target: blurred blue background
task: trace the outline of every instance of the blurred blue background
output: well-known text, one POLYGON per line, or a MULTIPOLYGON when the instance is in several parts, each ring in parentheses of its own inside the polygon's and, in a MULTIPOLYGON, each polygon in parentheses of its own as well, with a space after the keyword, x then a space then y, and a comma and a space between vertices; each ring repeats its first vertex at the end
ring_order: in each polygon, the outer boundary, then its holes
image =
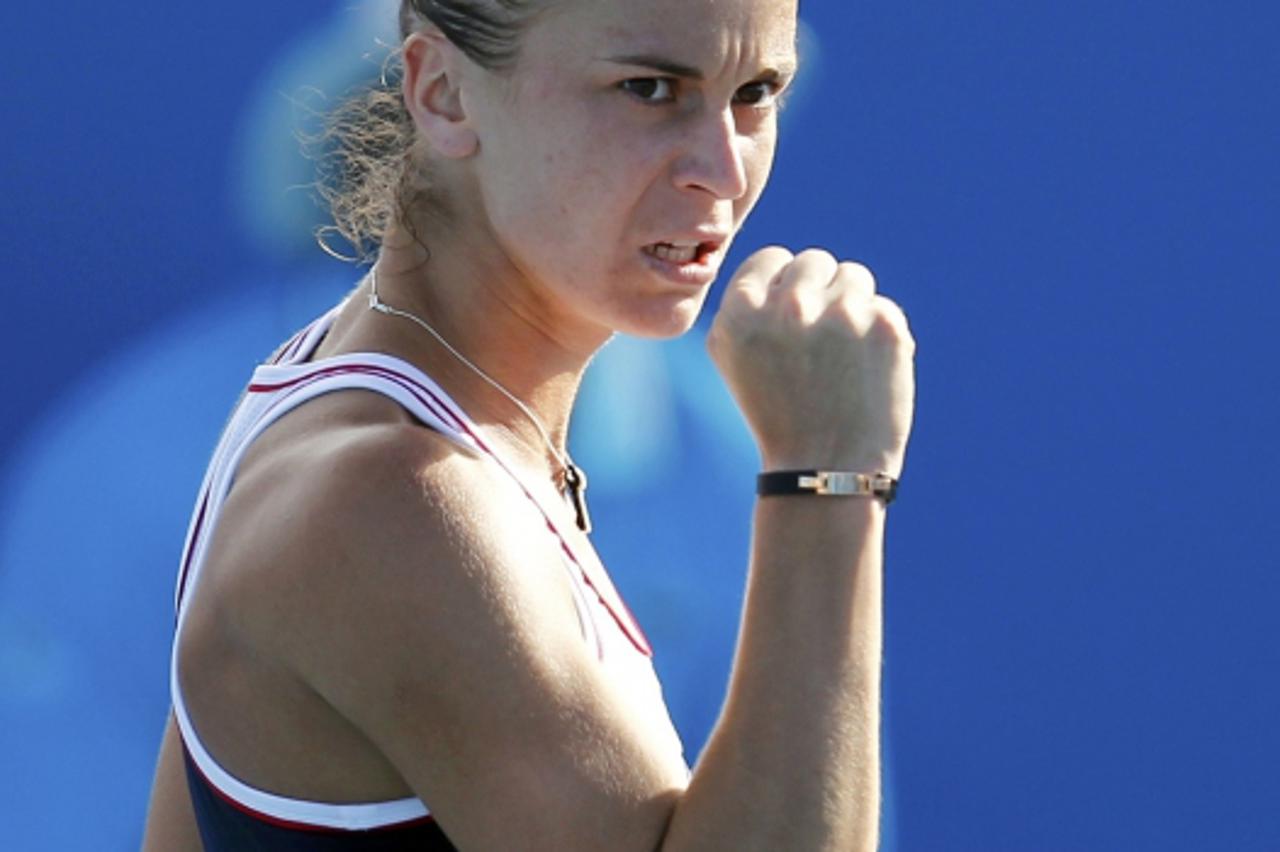
MULTIPOLYGON (((909 313, 920 344, 918 420, 900 502, 892 511, 887 589, 887 850, 1280 850, 1275 766, 1280 757, 1280 581, 1274 484, 1280 477, 1276 326, 1280 316, 1280 12, 1274 3, 807 3, 806 76, 788 110, 774 182, 735 250, 735 261, 765 242, 821 246, 868 263, 909 313)), ((0 418, 0 812, 7 850, 136 849, 164 713, 172 583, 190 505, 220 425, 256 359, 350 288, 359 273, 322 256, 308 234, 322 218, 302 186, 311 176, 292 135, 330 98, 375 72, 395 5, 378 1, 178 4, 8 4, 0 14, 5 134, 0 146, 6 380, 0 418)), ((591 478, 599 548, 654 642, 673 712, 693 758, 718 713, 736 630, 756 455, 744 428, 704 355, 700 333, 663 345, 616 340, 589 378, 572 442, 591 478)))

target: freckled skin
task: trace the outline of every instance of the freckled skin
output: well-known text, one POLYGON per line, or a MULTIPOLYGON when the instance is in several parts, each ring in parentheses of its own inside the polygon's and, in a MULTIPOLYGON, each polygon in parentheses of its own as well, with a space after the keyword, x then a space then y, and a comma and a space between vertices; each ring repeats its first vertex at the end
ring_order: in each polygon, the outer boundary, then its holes
POLYGON ((499 97, 477 98, 468 106, 479 135, 479 152, 472 165, 487 225, 513 268, 547 299, 551 310, 567 312, 556 324, 580 324, 585 334, 617 330, 644 336, 667 336, 685 331, 696 318, 706 294, 657 280, 638 255, 642 247, 704 225, 736 231, 754 206, 768 178, 776 145, 776 115, 734 103, 735 93, 766 68, 794 65, 795 4, 786 0, 663 0, 647 3, 570 0, 549 14, 523 41, 517 73, 506 78, 487 75, 479 82, 495 88, 499 97), (676 105, 645 105, 617 87, 625 78, 659 73, 602 62, 602 56, 658 54, 702 70, 705 80, 684 84, 676 105), (671 20, 699 22, 698 26, 672 28, 671 20), (728 174, 741 171, 741 184, 728 174))

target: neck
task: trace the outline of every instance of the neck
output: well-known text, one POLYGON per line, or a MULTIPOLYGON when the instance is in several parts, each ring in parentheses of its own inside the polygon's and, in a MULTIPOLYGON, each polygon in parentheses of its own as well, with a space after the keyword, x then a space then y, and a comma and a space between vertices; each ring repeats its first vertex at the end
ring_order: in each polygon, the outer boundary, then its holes
POLYGON ((499 264, 479 264, 473 259, 485 256, 434 230, 436 240, 455 249, 451 251, 433 248, 429 258, 413 238, 401 233, 389 234, 375 270, 380 301, 393 308, 411 314, 429 325, 457 352, 457 356, 415 323, 403 317, 366 311, 365 293, 354 304, 363 311, 358 321, 364 336, 373 336, 377 348, 405 357, 438 380, 477 422, 502 434, 509 449, 532 466, 559 465, 539 431, 540 424, 558 454, 564 456, 570 415, 585 366, 609 334, 598 331, 569 337, 566 332, 573 324, 558 320, 530 287, 524 286, 499 264), (537 423, 485 379, 486 375, 527 407, 537 423))

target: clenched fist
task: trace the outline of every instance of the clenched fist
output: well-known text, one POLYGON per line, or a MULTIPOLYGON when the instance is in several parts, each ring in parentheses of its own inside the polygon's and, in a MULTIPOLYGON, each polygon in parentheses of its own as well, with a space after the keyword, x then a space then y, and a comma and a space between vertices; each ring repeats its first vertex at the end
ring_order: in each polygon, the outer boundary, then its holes
POLYGON ((770 247, 753 254, 738 270, 729 285, 708 338, 709 350, 754 433, 766 470, 800 468, 835 469, 900 476, 912 421, 914 402, 913 339, 903 312, 890 300, 876 294, 874 277, 867 268, 852 262, 839 263, 826 251, 808 250, 794 256, 784 248, 770 247))

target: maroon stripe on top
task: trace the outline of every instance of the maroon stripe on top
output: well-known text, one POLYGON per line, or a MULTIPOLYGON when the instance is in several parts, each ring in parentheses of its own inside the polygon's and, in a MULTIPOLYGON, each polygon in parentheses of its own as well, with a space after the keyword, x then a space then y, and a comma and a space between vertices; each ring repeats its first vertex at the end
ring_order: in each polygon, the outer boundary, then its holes
POLYGON ((619 613, 607 595, 594 583, 551 516, 537 499, 501 459, 467 423, 461 414, 431 389, 414 378, 391 368, 373 364, 353 364, 319 368, 285 381, 271 383, 255 382, 249 385, 249 393, 271 393, 289 390, 297 390, 316 381, 340 375, 368 375, 393 381, 443 420, 468 437, 510 475, 525 495, 542 514, 547 525, 560 542, 563 551, 578 569, 584 580, 634 647, 646 657, 652 657, 652 647, 626 604, 618 596, 618 604, 626 613, 619 613))
POLYGON ((421 402, 447 423, 471 436, 475 437, 466 426, 460 415, 451 410, 449 406, 410 377, 393 370, 376 365, 360 365, 356 364, 321 368, 286 381, 271 383, 253 382, 248 387, 248 393, 271 393, 298 388, 326 378, 342 375, 370 375, 391 380, 410 392, 421 402), (420 391, 430 394, 430 398, 424 398, 420 391))
POLYGON ((309 336, 314 326, 314 323, 305 328, 296 335, 294 340, 288 348, 287 352, 281 361, 290 361, 298 355, 303 345, 309 336))
POLYGON ((268 363, 275 365, 283 363, 286 359, 290 357, 305 335, 308 329, 303 329, 287 340, 277 351, 268 363))
POLYGON ((206 787, 220 800, 236 810, 255 820, 284 829, 324 834, 343 834, 353 831, 370 832, 394 830, 435 822, 435 817, 431 814, 365 829, 352 829, 314 824, 285 819, 262 812, 232 797, 212 782, 191 756, 184 743, 182 744, 188 765, 192 767, 206 787))
MULTIPOLYGON (((603 594, 583 567, 566 539, 551 516, 523 483, 465 422, 458 420, 459 428, 473 440, 508 473, 543 516, 548 527, 557 537, 566 556, 577 566, 582 577, 636 649, 646 657, 652 657, 652 648, 634 616, 619 595, 618 604, 627 612, 625 617, 617 612, 607 596, 603 594)), ((392 376, 409 383, 444 406, 445 402, 437 397, 431 389, 417 382, 413 378, 385 368, 380 368, 392 376)))

